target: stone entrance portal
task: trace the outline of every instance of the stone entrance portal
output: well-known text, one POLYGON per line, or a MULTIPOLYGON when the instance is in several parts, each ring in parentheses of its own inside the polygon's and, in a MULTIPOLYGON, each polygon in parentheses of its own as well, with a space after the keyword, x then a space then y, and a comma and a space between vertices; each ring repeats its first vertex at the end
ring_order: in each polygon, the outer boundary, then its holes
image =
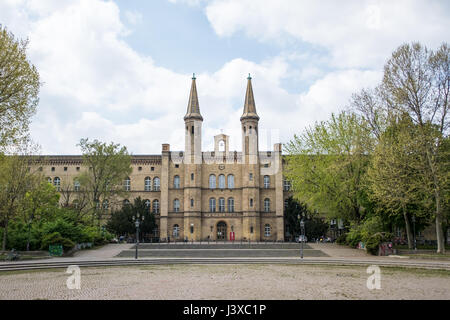
POLYGON ((223 221, 219 221, 217 225, 217 240, 226 240, 227 238, 227 226, 225 222, 223 221))

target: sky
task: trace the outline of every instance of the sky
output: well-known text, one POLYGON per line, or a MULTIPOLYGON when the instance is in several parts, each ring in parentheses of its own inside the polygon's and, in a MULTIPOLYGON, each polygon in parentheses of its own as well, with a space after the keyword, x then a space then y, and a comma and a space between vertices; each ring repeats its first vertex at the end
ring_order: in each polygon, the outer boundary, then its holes
POLYGON ((41 147, 41 154, 81 154, 77 144, 82 137, 125 145, 131 154, 160 154, 162 143, 169 143, 172 150, 184 150, 184 121, 192 78, 195 72, 200 109, 203 117, 202 147, 204 151, 213 150, 213 136, 223 132, 230 136, 230 150, 241 150, 240 118, 243 108, 248 73, 251 74, 255 101, 260 120, 260 150, 273 150, 273 143, 285 143, 317 121, 327 120, 331 114, 345 109, 352 94, 377 85, 382 78, 383 66, 395 49, 402 44, 417 41, 433 49, 450 40, 450 2, 446 0, 347 0, 343 1, 327 0, 119 0, 0 0, 0 23, 20 39, 29 38, 28 57, 39 71, 42 83, 39 106, 31 124, 31 136, 41 147))

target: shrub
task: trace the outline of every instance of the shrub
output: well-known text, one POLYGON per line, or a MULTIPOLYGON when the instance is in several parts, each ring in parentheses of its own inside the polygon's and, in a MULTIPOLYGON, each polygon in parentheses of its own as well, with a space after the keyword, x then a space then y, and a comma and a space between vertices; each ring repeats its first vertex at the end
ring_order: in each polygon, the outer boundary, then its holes
POLYGON ((9 224, 7 246, 9 250, 13 248, 17 250, 22 251, 26 250, 28 239, 30 240, 30 250, 35 250, 39 249, 40 245, 40 236, 36 225, 32 224, 29 231, 28 225, 22 222, 14 221, 9 224))
POLYGON ((45 235, 42 240, 41 250, 48 250, 50 245, 62 245, 64 250, 66 251, 72 249, 75 245, 75 243, 69 239, 62 237, 60 233, 56 232, 53 232, 53 233, 45 235))
POLYGON ((77 243, 84 242, 85 238, 85 234, 83 232, 83 227, 74 223, 63 218, 58 218, 53 221, 51 221, 44 223, 42 229, 42 233, 44 237, 47 235, 57 232, 61 235, 61 237, 65 238, 77 243))
POLYGON ((346 244, 346 238, 347 234, 341 234, 338 238, 337 236, 336 243, 343 245, 341 244, 346 244))
POLYGON ((362 226, 352 226, 349 232, 347 233, 346 238, 346 242, 349 246, 354 247, 356 247, 362 239, 362 237, 361 230, 362 226))
POLYGON ((379 246, 383 240, 383 237, 381 233, 376 233, 376 234, 369 236, 367 240, 365 242, 365 247, 367 252, 373 255, 378 255, 378 252, 379 246))

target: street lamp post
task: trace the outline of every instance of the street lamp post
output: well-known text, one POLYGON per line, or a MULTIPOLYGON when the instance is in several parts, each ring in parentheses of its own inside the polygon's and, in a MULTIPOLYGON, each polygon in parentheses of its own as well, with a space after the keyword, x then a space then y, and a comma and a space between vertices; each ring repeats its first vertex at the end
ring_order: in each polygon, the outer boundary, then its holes
POLYGON ((304 233, 304 228, 305 224, 303 219, 301 217, 299 213, 298 216, 299 221, 300 219, 301 234, 300 238, 301 244, 301 259, 303 259, 303 249, 304 233))
POLYGON ((416 243, 416 239, 415 224, 415 217, 413 214, 412 218, 413 226, 413 236, 414 246, 414 250, 417 250, 416 243))
POLYGON ((144 221, 144 215, 140 221, 140 216, 138 212, 136 216, 137 217, 133 216, 132 218, 135 224, 136 230, 136 244, 135 259, 138 259, 138 254, 139 236, 139 228, 140 224, 144 221))
POLYGON ((301 257, 303 260, 303 245, 304 247, 303 243, 305 239, 305 224, 303 218, 300 222, 301 229, 302 233, 302 238, 301 242, 302 240, 301 249, 301 257))

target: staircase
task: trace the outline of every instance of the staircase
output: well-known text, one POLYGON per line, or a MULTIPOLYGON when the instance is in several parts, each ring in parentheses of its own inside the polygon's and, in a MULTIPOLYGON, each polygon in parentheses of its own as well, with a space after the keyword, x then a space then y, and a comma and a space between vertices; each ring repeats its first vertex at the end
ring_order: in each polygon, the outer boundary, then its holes
MULTIPOLYGON (((301 244, 297 243, 255 243, 226 242, 222 243, 160 243, 156 244, 146 243, 139 244, 138 251, 138 256, 141 258, 197 258, 248 258, 271 257, 275 258, 288 257, 300 257, 300 250, 301 244)), ((313 249, 306 244, 303 244, 303 257, 327 257, 328 255, 317 249, 313 249)), ((121 251, 116 257, 129 258, 135 256, 135 246, 130 249, 121 251)))

